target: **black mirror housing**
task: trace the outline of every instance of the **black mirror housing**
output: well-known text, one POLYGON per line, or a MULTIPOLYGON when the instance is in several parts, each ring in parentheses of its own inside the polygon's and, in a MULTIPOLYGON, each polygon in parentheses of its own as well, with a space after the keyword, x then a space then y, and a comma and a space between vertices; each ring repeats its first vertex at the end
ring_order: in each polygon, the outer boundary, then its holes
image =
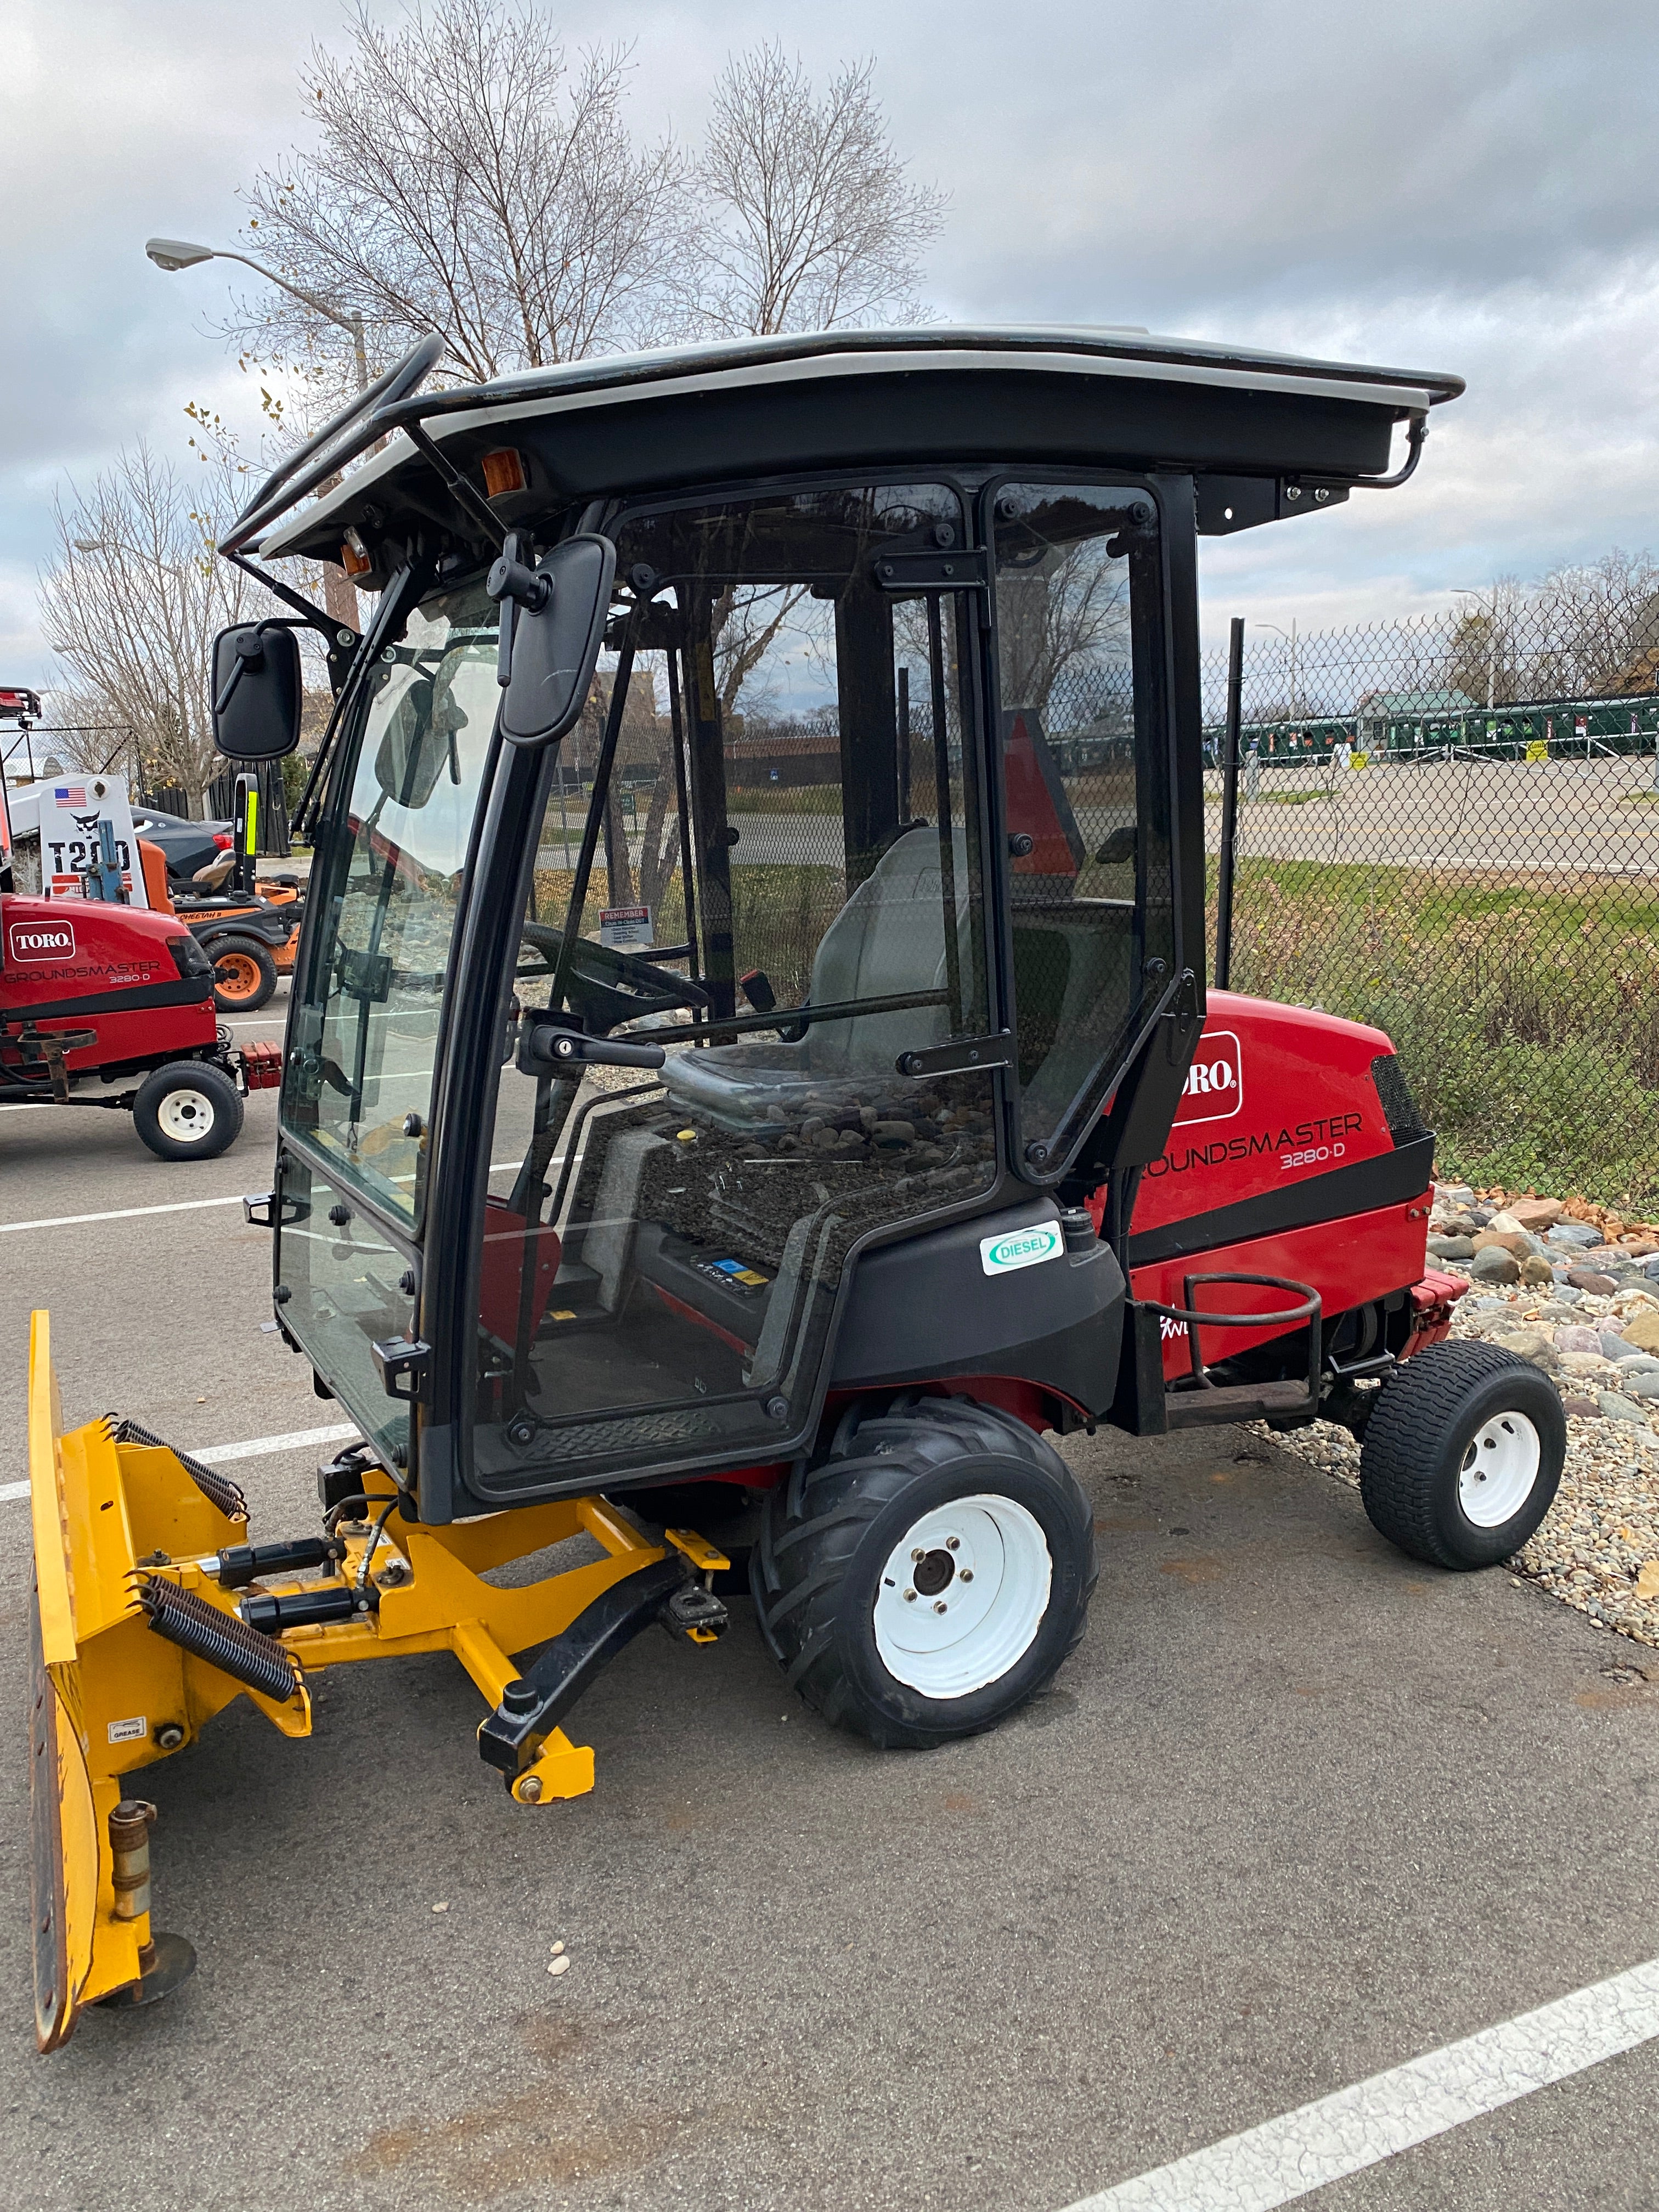
POLYGON ((511 550, 490 571, 488 587, 501 607, 502 643, 498 671, 504 690, 501 716, 501 735, 517 746, 539 746, 556 742, 573 726, 583 708, 602 644, 616 568, 616 546, 604 536, 586 533, 563 541, 549 552, 532 572, 522 567, 511 550))
POLYGON ((215 747, 223 756, 240 763, 276 759, 293 752, 299 744, 303 694, 300 653, 294 628, 286 623, 267 621, 237 625, 219 634, 212 650, 210 674, 215 747))

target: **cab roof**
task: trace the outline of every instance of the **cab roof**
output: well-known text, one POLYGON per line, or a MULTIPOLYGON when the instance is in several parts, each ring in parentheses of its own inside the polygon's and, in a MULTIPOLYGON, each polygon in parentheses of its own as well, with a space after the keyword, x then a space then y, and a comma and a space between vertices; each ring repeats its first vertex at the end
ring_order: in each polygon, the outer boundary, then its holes
POLYGON ((325 459, 294 476, 287 501, 269 483, 226 543, 244 550, 337 561, 347 529, 356 532, 378 569, 377 545, 434 525, 483 550, 484 454, 507 447, 518 453, 526 485, 488 501, 502 529, 524 526, 599 498, 844 469, 981 463, 1120 468, 1197 476, 1200 529, 1231 530, 1346 497, 1348 487, 1387 472, 1395 425, 1413 424, 1413 456, 1428 410, 1463 392, 1457 376, 1305 358, 1111 327, 988 328, 943 325, 749 338, 579 362, 371 405, 336 418, 325 459), (385 438, 384 447, 308 505, 296 506, 311 483, 385 438))

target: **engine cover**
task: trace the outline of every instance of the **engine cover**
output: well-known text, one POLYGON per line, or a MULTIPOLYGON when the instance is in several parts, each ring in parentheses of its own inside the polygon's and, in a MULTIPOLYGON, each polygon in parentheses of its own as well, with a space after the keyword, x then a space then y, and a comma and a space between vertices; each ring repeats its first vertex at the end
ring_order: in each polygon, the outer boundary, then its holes
MULTIPOLYGON (((1182 1306, 1187 1274, 1236 1271, 1291 1277, 1319 1289, 1327 1317, 1413 1285, 1423 1275, 1435 1141, 1420 1121, 1387 1036, 1380 1030, 1322 1013, 1215 991, 1165 1151, 1143 1171, 1128 1246, 1132 1295, 1182 1306)), ((1206 1360, 1245 1350, 1273 1332, 1212 1331, 1203 1346, 1206 1360)), ((1271 1308, 1278 1295, 1215 1290, 1202 1303, 1243 1311, 1271 1308)), ((1165 1373, 1184 1370, 1190 1357, 1184 1325, 1164 1323, 1165 1373)))

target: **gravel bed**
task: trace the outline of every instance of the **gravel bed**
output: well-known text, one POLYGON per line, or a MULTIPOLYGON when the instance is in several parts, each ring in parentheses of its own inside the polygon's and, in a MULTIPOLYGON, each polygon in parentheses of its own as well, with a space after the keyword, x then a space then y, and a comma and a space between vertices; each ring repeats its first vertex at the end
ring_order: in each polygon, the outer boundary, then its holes
MULTIPOLYGON (((1553 1280, 1532 1285, 1473 1282, 1456 1307, 1452 1335, 1501 1341, 1506 1336, 1520 1338, 1512 1346, 1551 1375, 1567 1409, 1568 1447, 1560 1488, 1543 1525, 1509 1565, 1509 1570, 1584 1613, 1596 1626, 1659 1647, 1659 1399, 1632 1403, 1620 1389, 1620 1361, 1557 1346, 1558 1331, 1577 1329, 1619 1337, 1637 1314, 1659 1314, 1659 1270, 1644 1265, 1658 1237, 1644 1228, 1633 1234, 1595 1208, 1570 1202, 1562 1226, 1598 1226, 1607 1237, 1605 1244, 1565 1256, 1584 1267, 1613 1271, 1614 1297, 1595 1296, 1568 1285, 1559 1249, 1534 1236, 1531 1243, 1552 1265, 1553 1280)), ((1346 1428, 1322 1421, 1272 1438, 1328 1476, 1358 1487, 1360 1448, 1346 1428)), ((1435 1234, 1443 1234, 1449 1215, 1503 1212, 1504 1193, 1449 1194, 1437 1192, 1435 1234)), ((1430 1267, 1467 1277, 1468 1265, 1431 1256, 1430 1267)))

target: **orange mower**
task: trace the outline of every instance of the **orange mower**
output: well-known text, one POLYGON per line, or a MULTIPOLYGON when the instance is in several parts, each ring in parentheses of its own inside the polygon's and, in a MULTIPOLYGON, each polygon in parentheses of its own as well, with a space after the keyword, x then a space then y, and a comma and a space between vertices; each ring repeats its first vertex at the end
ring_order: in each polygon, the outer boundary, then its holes
POLYGON ((164 856, 158 847, 139 841, 150 904, 155 910, 177 914, 214 962, 214 1003, 223 1013, 253 1013, 265 1006, 274 994, 279 975, 292 973, 304 907, 301 881, 292 872, 262 881, 252 894, 231 888, 236 857, 233 853, 198 872, 192 880, 204 887, 198 894, 175 897, 168 889, 164 856))

